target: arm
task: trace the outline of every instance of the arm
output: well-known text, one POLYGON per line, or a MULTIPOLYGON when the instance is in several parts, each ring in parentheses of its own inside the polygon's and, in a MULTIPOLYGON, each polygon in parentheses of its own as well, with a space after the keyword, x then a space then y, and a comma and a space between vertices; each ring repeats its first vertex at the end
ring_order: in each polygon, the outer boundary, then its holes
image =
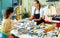
POLYGON ((10 22, 14 25, 20 22, 24 22, 24 20, 20 20, 16 22, 13 20, 10 22))
POLYGON ((32 16, 27 19, 32 20, 34 16, 32 16))
POLYGON ((43 18, 40 17, 41 18, 35 20, 39 21, 43 18))
POLYGON ((13 19, 12 21, 10 22, 14 25, 20 22, 20 21, 15 22, 13 19))

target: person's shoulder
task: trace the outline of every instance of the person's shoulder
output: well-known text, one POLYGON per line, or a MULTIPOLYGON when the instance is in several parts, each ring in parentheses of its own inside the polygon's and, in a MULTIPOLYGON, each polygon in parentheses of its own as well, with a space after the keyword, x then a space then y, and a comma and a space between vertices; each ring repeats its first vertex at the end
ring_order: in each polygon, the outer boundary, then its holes
POLYGON ((9 19, 3 19, 2 23, 9 24, 11 23, 11 20, 9 19))
POLYGON ((9 19, 5 19, 5 22, 10 23, 12 21, 9 19))

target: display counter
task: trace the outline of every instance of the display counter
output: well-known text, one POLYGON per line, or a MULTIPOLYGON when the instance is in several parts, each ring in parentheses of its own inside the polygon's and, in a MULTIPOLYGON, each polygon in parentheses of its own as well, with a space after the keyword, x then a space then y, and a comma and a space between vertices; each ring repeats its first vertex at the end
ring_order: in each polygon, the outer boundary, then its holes
POLYGON ((56 27, 52 24, 46 24, 42 26, 41 25, 37 25, 35 24, 37 23, 32 20, 26 20, 25 18, 24 22, 20 22, 17 24, 13 26, 14 28, 14 26, 18 27, 18 28, 11 31, 11 34, 13 34, 18 37, 21 38, 57 38, 57 36, 59 33, 58 29, 56 29, 56 27), (26 30, 23 32, 26 32, 21 34, 20 35, 21 31, 18 31, 24 28, 26 30), (50 27, 49 28, 49 26, 50 26, 50 27), (47 31, 47 29, 48 29, 48 30, 47 31), (20 33, 19 33, 19 32, 20 32, 20 33))

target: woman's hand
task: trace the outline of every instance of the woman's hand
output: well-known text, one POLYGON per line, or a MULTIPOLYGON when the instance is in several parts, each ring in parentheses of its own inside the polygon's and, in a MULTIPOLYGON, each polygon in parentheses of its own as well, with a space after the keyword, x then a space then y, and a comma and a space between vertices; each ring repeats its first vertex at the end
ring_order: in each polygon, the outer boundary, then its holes
POLYGON ((34 21, 40 21, 40 19, 34 19, 34 21))
POLYGON ((34 21, 37 21, 37 19, 34 19, 34 21))
POLYGON ((33 19, 33 16, 32 16, 27 19, 31 20, 33 19))
POLYGON ((34 19, 34 21, 39 21, 43 18, 37 18, 39 19, 34 19))
POLYGON ((32 20, 31 16, 29 19, 28 17, 28 20, 32 20))
POLYGON ((16 29, 18 29, 18 27, 14 26, 13 28, 9 29, 10 31, 16 29))
POLYGON ((19 27, 13 26, 15 27, 11 29, 17 29, 19 27))

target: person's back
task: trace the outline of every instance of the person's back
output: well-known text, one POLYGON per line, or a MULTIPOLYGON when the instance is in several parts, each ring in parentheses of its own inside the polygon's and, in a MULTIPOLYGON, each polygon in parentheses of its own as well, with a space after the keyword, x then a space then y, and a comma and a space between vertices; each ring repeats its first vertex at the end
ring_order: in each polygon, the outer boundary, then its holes
POLYGON ((10 33, 11 32, 6 30, 9 30, 5 28, 8 27, 10 30, 12 28, 12 24, 11 24, 9 19, 3 19, 2 24, 2 30, 1 28, 2 33, 8 37, 10 33), (9 23, 9 27, 7 26, 9 23))

